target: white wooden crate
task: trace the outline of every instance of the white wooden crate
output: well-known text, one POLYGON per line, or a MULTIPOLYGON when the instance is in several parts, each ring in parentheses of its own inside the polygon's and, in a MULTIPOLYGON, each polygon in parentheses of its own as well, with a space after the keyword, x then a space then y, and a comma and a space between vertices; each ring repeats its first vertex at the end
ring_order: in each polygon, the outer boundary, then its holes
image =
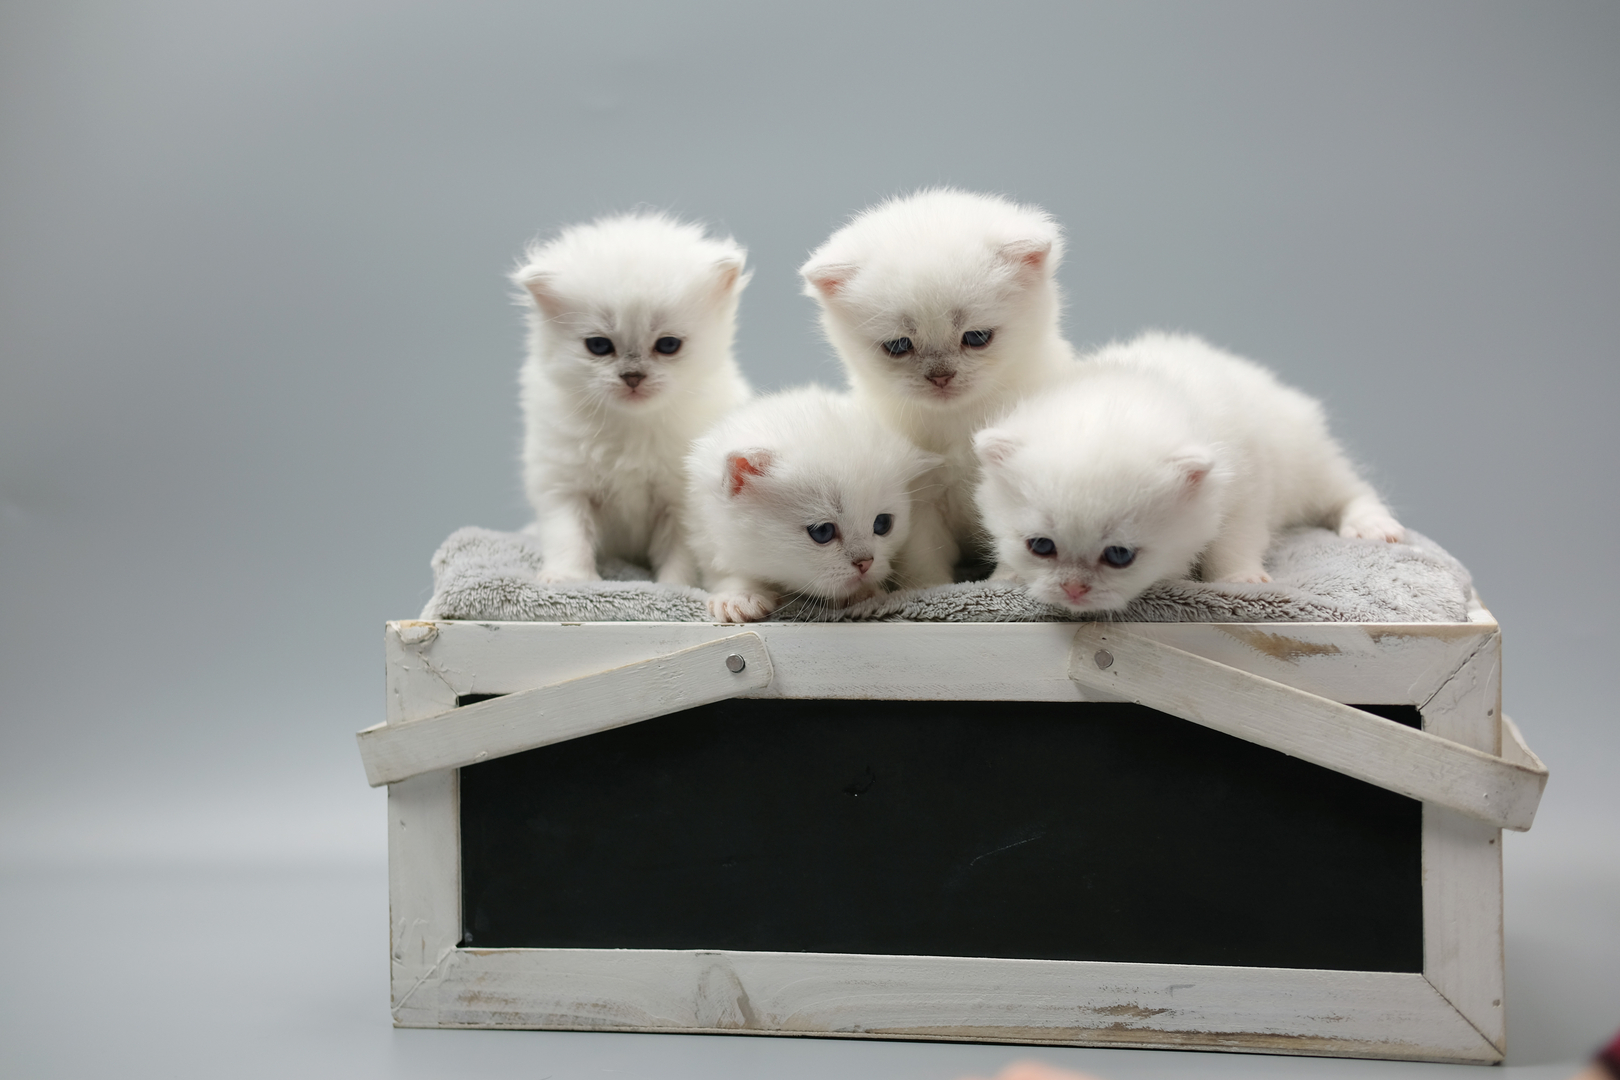
POLYGON ((393 1015, 400 1026, 719 1032, 1184 1048, 1494 1063, 1504 1056, 1501 828, 1529 828, 1547 773, 1500 710, 1500 628, 1476 605, 1469 622, 1449 624, 792 624, 395 622, 387 624, 387 721, 359 734, 370 782, 388 784, 393 1015), (1415 973, 921 956, 616 949, 463 949, 457 767, 734 696, 986 701, 1135 701, 1422 800, 1423 971, 1415 973), (1423 717, 1420 731, 1346 707, 1347 701, 1415 706, 1423 717), (507 695, 457 709, 461 697, 507 695))

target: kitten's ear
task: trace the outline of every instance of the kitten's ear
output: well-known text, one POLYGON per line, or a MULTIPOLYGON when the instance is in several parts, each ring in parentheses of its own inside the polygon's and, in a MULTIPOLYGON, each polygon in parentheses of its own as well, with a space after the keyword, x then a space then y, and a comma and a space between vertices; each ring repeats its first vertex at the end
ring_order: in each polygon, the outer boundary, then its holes
POLYGON ((523 270, 513 275, 513 280, 527 292, 541 312, 549 319, 557 319, 565 310, 567 305, 556 291, 553 276, 543 271, 523 270))
POLYGON ((753 492, 759 488, 759 479, 766 476, 772 466, 772 453, 762 448, 731 451, 726 457, 725 489, 730 496, 736 497, 746 491, 753 492))
POLYGON ((1210 449, 1201 447, 1192 447, 1179 452, 1170 459, 1170 464, 1181 479, 1181 489, 1183 493, 1189 494, 1202 488, 1215 466, 1214 454, 1210 449))
POLYGON ((1022 444, 1022 440, 1005 431, 987 427, 973 437, 973 447, 982 464, 988 467, 1002 466, 1022 444))
POLYGON ((1010 242, 1002 245, 998 252, 999 258, 1013 267, 1015 275, 1021 280, 1032 281, 1040 280, 1050 274, 1057 266, 1061 256, 1061 242, 1052 238, 1029 238, 1010 242))
POLYGON ((739 252, 734 255, 728 255, 718 260, 715 265, 716 294, 722 299, 741 292, 751 279, 751 273, 744 270, 746 257, 745 253, 739 252))
POLYGON ((806 294, 812 298, 830 300, 836 299, 841 291, 858 272, 858 267, 852 264, 842 263, 822 263, 810 262, 801 267, 800 273, 807 285, 806 294))

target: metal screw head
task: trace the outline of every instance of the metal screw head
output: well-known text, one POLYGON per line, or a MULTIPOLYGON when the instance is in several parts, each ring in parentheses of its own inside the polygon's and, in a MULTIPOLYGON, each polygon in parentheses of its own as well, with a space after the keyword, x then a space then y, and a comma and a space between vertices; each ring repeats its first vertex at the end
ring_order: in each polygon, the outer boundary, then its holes
POLYGON ((1094 661, 1099 669, 1106 669, 1110 667, 1114 661, 1113 655, 1107 649, 1099 649, 1094 656, 1094 661))
POLYGON ((734 653, 726 656, 725 663, 727 669, 733 673, 740 673, 746 668, 746 660, 742 655, 734 653))

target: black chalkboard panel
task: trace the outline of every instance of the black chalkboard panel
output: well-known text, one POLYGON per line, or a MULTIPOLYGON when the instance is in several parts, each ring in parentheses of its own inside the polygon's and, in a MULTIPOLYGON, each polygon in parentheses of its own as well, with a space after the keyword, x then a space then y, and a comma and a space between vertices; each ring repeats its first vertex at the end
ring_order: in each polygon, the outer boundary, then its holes
MULTIPOLYGON (((1422 970, 1420 803, 1138 705, 1060 703, 737 700, 706 706, 460 770, 465 945, 480 947, 660 948, 917 954, 1399 971, 1422 970)), ((1416 710, 1377 708, 1381 715, 1416 724, 1416 710)))

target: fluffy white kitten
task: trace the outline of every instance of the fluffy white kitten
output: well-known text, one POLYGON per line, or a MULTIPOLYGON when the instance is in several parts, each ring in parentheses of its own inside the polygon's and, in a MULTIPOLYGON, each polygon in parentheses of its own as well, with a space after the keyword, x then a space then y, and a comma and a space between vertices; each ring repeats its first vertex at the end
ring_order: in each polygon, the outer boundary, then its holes
POLYGON ((911 532, 913 493, 920 477, 939 465, 939 458, 919 450, 875 419, 849 396, 812 386, 757 399, 718 423, 694 443, 687 460, 693 542, 701 558, 711 615, 728 623, 763 619, 790 593, 818 598, 844 605, 881 593, 911 532))
POLYGON ((1024 582, 1036 598, 1078 611, 1117 611, 1155 582, 1186 576, 1196 562, 1205 581, 1268 582, 1261 560, 1276 529, 1309 524, 1335 527, 1345 536, 1395 542, 1405 533, 1330 434, 1319 402, 1279 382, 1269 371, 1190 336, 1150 333, 1101 350, 1062 386, 1032 398, 974 439, 985 473, 976 498, 999 559, 996 577, 1024 582))
POLYGON ((538 518, 528 529, 538 536, 543 555, 542 581, 596 580, 598 555, 650 563, 659 582, 695 584, 695 568, 682 521, 685 491, 682 463, 691 439, 748 398, 750 391, 732 356, 738 295, 746 283, 744 249, 730 239, 708 238, 702 229, 653 213, 607 218, 565 229, 554 241, 531 248, 512 278, 531 300, 529 352, 521 377, 525 421, 524 468, 526 490, 538 518))
POLYGON ((979 530, 971 492, 979 470, 971 448, 972 434, 1028 393, 1062 378, 1073 367, 1074 355, 1059 329, 1060 301, 1053 277, 1063 251, 1060 227, 1044 212, 994 196, 942 189, 894 199, 862 213, 828 239, 801 269, 807 293, 820 303, 825 331, 843 360, 854 395, 917 445, 946 459, 936 486, 943 496, 935 507, 920 507, 908 574, 918 586, 949 582, 963 545, 977 542, 979 530))

